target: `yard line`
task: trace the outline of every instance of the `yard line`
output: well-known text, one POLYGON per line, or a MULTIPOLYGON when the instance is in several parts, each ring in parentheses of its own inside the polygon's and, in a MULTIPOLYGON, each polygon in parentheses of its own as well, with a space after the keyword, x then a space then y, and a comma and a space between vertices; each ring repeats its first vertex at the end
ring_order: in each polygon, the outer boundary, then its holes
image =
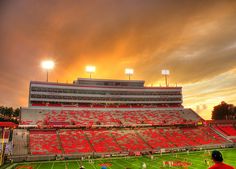
POLYGON ((76 162, 79 168, 80 168, 80 165, 77 159, 76 162))
POLYGON ((122 168, 126 168, 126 167, 116 162, 116 160, 113 160, 115 161, 111 161, 113 162, 122 167, 122 168))
POLYGON ((125 162, 129 164, 129 165, 136 166, 139 168, 141 167, 134 164, 130 163, 129 162, 124 160, 123 162, 125 162))
POLYGON ((97 168, 92 164, 92 163, 88 163, 95 169, 97 168))
POLYGON ((38 167, 40 167, 42 163, 40 163, 37 168, 38 169, 40 168, 38 167))
POLYGON ((51 169, 53 169, 54 165, 54 163, 53 161, 51 169))

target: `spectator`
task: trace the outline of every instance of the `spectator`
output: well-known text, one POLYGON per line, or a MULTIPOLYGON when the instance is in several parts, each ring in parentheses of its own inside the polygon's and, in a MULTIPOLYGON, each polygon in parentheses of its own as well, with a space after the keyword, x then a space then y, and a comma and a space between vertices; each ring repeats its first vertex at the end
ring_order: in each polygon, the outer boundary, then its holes
POLYGON ((85 169, 85 167, 83 166, 81 166, 80 169, 85 169))
POLYGON ((222 155, 219 151, 215 150, 212 152, 212 160, 213 160, 215 164, 211 167, 208 169, 234 169, 234 167, 228 165, 224 163, 223 164, 223 159, 222 155))

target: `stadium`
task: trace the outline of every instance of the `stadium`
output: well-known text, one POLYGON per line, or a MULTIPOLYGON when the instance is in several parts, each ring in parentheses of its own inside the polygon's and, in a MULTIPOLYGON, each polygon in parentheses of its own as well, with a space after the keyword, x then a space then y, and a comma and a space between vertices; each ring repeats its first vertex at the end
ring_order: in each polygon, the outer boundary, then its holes
POLYGON ((149 87, 145 86, 145 81, 139 80, 92 79, 90 73, 90 78, 79 78, 71 84, 54 82, 31 81, 29 87, 29 92, 28 107, 21 107, 20 124, 2 123, 1 126, 2 144, 1 148, 2 152, 2 157, 1 164, 6 163, 5 168, 24 169, 75 169, 83 167, 87 169, 108 168, 194 168, 207 168, 213 164, 211 160, 210 153, 211 149, 220 149, 225 157, 227 157, 225 161, 236 167, 235 155, 236 131, 235 121, 226 120, 224 121, 207 121, 202 118, 192 109, 186 108, 182 105, 182 88, 178 86, 174 87, 167 86, 163 87, 149 87))

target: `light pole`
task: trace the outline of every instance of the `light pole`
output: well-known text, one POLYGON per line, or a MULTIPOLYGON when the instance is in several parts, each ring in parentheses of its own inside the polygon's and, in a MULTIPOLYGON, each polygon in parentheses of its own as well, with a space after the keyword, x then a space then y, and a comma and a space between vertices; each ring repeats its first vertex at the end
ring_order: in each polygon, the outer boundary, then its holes
POLYGON ((130 81, 130 77, 134 74, 134 70, 130 68, 126 68, 125 70, 125 74, 128 75, 130 81))
POLYGON ((168 86, 168 82, 167 78, 170 73, 170 71, 166 69, 165 69, 161 71, 161 74, 164 75, 165 79, 165 82, 167 88, 168 86))
POLYGON ((94 66, 88 65, 90 66, 86 66, 85 71, 90 74, 90 80, 92 77, 92 72, 93 74, 96 70, 96 67, 94 66))
POLYGON ((49 70, 52 70, 54 68, 55 64, 52 60, 45 60, 47 61, 42 61, 41 64, 42 68, 46 70, 46 82, 48 82, 48 78, 49 70))

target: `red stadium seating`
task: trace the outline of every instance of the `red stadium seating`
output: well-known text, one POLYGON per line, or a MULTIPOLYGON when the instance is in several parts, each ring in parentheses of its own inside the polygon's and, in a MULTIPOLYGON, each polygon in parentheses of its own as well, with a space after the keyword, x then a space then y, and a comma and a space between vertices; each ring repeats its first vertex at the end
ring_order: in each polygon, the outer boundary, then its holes
POLYGON ((115 141, 110 133, 110 131, 108 130, 87 130, 89 131, 85 131, 85 133, 89 139, 94 148, 95 151, 99 153, 104 152, 120 152, 121 150, 119 146, 115 141))
POLYGON ((83 126, 87 127, 95 125, 112 126, 126 126, 149 125, 165 125, 188 124, 194 124, 202 120, 202 119, 191 112, 186 113, 185 111, 176 111, 154 110, 135 110, 129 109, 131 110, 112 110, 108 111, 100 110, 78 110, 74 111, 70 110, 65 110, 59 111, 55 110, 44 112, 35 113, 34 117, 23 113, 24 121, 21 121, 21 124, 30 125, 30 124, 35 125, 43 125, 56 126, 60 125, 64 126, 71 125, 75 125, 79 127, 83 127, 83 126))
POLYGON ((229 136, 236 136, 236 128, 234 126, 230 125, 217 125, 215 128, 220 131, 224 133, 229 136))
POLYGON ((224 138, 216 134, 211 128, 207 127, 185 128, 169 128, 152 128, 130 129, 92 129, 88 130, 64 129, 59 129, 59 138, 57 135, 56 130, 38 130, 30 131, 30 150, 33 155, 38 154, 59 154, 63 152, 63 150, 65 154, 73 154, 93 152, 101 153, 124 152, 137 152, 153 150, 163 148, 169 148, 182 147, 195 146, 215 144, 220 144, 229 143, 224 138))
POLYGON ((92 152, 93 151, 91 146, 90 146, 89 142, 86 138, 83 131, 81 130, 71 130, 67 129, 69 130, 60 130, 60 137, 63 149, 64 149, 65 154, 82 153, 92 152))
POLYGON ((133 151, 131 152, 138 151, 142 151, 150 149, 150 147, 137 135, 134 130, 112 130, 111 132, 112 134, 115 138, 118 144, 119 144, 123 151, 133 151))
POLYGON ((35 131, 30 131, 30 141, 29 143, 31 154, 35 155, 40 154, 61 154, 62 152, 60 148, 59 147, 59 141, 57 137, 56 130, 48 130, 44 131, 38 130, 33 130, 35 131))
POLYGON ((228 141, 218 135, 212 130, 208 127, 199 127, 197 128, 157 128, 141 129, 138 131, 140 134, 153 149, 160 148, 182 147, 190 146, 194 146, 212 144, 216 144, 227 143, 228 141))

